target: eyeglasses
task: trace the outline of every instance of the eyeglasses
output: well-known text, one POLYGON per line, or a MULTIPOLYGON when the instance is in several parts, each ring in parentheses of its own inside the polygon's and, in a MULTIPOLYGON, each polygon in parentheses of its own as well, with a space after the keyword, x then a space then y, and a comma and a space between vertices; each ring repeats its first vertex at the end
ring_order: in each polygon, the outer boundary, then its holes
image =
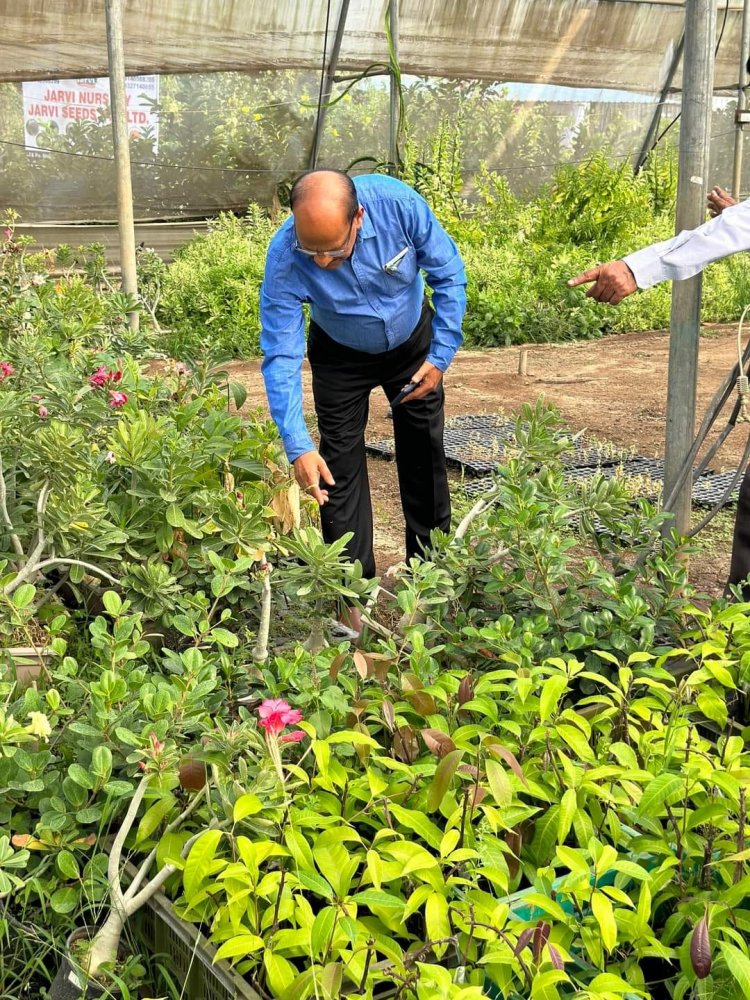
POLYGON ((300 245, 299 241, 295 236, 294 249, 303 255, 310 258, 319 257, 325 257, 333 259, 338 259, 346 257, 349 252, 348 246, 350 239, 355 216, 351 219, 346 239, 341 248, 328 251, 311 250, 300 245))

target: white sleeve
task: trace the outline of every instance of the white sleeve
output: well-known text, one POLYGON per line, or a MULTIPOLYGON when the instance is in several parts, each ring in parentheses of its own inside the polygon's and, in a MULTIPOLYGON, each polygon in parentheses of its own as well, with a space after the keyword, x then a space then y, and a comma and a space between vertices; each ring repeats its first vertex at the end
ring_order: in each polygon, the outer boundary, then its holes
POLYGON ((683 231, 670 240, 652 245, 623 258, 631 270, 639 288, 644 289, 664 280, 682 280, 693 276, 703 270, 708 264, 738 252, 750 250, 750 199, 726 209, 717 217, 692 230, 683 231))

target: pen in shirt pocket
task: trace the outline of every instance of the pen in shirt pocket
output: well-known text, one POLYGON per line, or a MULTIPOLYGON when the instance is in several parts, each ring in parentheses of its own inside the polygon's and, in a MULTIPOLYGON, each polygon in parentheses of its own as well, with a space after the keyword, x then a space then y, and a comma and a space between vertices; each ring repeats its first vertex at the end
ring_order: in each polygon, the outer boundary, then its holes
POLYGON ((409 246, 406 246, 393 257, 383 265, 383 269, 386 273, 395 274, 409 250, 409 246))

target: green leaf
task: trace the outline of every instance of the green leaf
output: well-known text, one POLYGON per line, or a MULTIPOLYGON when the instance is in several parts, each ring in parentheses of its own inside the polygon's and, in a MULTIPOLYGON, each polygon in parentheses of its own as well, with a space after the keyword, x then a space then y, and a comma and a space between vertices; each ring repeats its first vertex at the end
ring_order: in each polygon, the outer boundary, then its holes
POLYGON ((284 992, 294 981, 298 974, 296 969, 288 960, 267 948, 263 958, 267 981, 274 995, 278 996, 284 992))
POLYGON ((94 786, 94 782, 92 778, 86 770, 81 765, 74 763, 69 766, 68 770, 68 774, 72 781, 84 789, 91 790, 94 786))
POLYGON ((578 807, 576 790, 572 788, 568 788, 563 795, 560 804, 558 819, 558 825, 557 838, 558 844, 563 844, 567 838, 574 820, 578 807))
POLYGON ((573 751, 580 760, 589 761, 594 760, 594 755, 591 747, 588 741, 581 731, 575 726, 567 724, 561 724, 556 727, 556 732, 573 751))
POLYGON ((304 887, 313 892, 329 900, 333 900, 334 896, 333 889, 323 877, 314 872, 303 870, 297 872, 297 878, 304 887))
POLYGON ((315 864, 311 849, 309 844, 302 834, 290 827, 286 831, 284 836, 286 845, 296 864, 298 869, 302 869, 310 872, 315 873, 315 864))
POLYGON ((534 978, 530 995, 532 1000, 559 1000, 560 995, 557 989, 557 984, 570 981, 565 971, 553 969, 542 972, 538 972, 534 978))
POLYGON ((64 914, 70 913, 78 907, 79 901, 79 894, 77 890, 71 887, 64 887, 56 890, 50 898, 50 904, 55 913, 64 914))
POLYGON ((106 591, 102 597, 102 602, 106 611, 114 617, 118 616, 121 612, 122 608, 122 601, 119 595, 113 591, 106 591))
POLYGON ((112 771, 112 754, 109 748, 105 746, 97 746, 92 753, 92 759, 91 768, 94 774, 102 781, 107 781, 112 771))
POLYGON ((167 506, 165 517, 168 524, 174 528, 185 528, 186 524, 185 517, 182 511, 177 504, 172 503, 167 506))
POLYGON ((378 889, 366 889, 355 894, 350 898, 359 905, 364 905, 370 907, 384 907, 390 909, 403 909, 405 905, 404 900, 401 898, 378 889))
POLYGON ((427 812, 434 812, 439 808, 465 752, 461 750, 453 750, 444 756, 438 764, 427 794, 427 812))
POLYGON ((24 583, 19 586, 12 595, 11 600, 15 608, 20 609, 26 608, 34 599, 36 593, 36 589, 32 584, 24 583))
POLYGON ((366 856, 368 874, 376 890, 380 889, 382 881, 382 863, 380 857, 375 850, 369 849, 366 856))
POLYGON ((149 838, 158 828, 174 806, 175 802, 173 795, 166 795, 154 803, 146 812, 143 816, 139 825, 136 836, 136 843, 141 843, 149 838))
POLYGON ((233 812, 233 820, 236 824, 249 816, 255 815, 263 810, 263 804, 259 798, 252 794, 244 794, 235 802, 233 812))
POLYGON ((614 949, 617 939, 617 926, 611 901, 602 892, 594 891, 591 902, 593 914, 599 925, 603 946, 610 952, 614 949))
POLYGON ((242 934, 228 940, 219 947, 213 959, 214 963, 220 960, 243 958, 263 948, 265 943, 262 938, 252 934, 242 934))
POLYGON ((234 403, 237 410, 240 410, 244 404, 247 398, 247 391, 242 383, 234 381, 229 383, 229 391, 232 397, 234 403))
POLYGON ((501 765, 496 761, 488 758, 485 762, 485 770, 491 792, 495 801, 496 806, 500 808, 506 808, 511 805, 513 798, 512 788, 507 774, 501 765))
POLYGON ((644 790, 638 806, 638 816, 644 816, 655 817, 660 815, 662 805, 683 789, 684 779, 677 775, 665 772, 651 780, 644 790))
POLYGON ((201 834, 192 846, 187 858, 183 874, 183 885, 185 896, 189 904, 192 897, 196 895, 204 880, 208 877, 212 863, 222 835, 221 830, 208 830, 201 834))
POLYGON ((581 852, 565 846, 559 845, 556 850, 557 855, 560 860, 573 874, 590 875, 590 867, 584 856, 581 852))
POLYGON ((423 814, 415 810, 409 810, 391 801, 388 811, 409 831, 413 831, 434 849, 439 849, 443 834, 437 826, 423 814))
POLYGON ((610 973, 601 973, 594 978, 590 984, 589 990, 593 993, 614 993, 624 996, 628 995, 637 996, 646 996, 646 994, 636 988, 630 983, 617 976, 610 973))
POLYGON ((211 630, 211 638, 221 645, 227 648, 236 648, 239 644, 239 639, 235 634, 224 628, 216 627, 211 630))
MULTIPOLYGON (((428 939, 433 942, 449 937, 452 933, 447 899, 442 893, 434 892, 427 899, 425 906, 425 919, 428 939)), ((439 959, 445 952, 448 944, 439 944, 433 944, 435 954, 439 959)))
POLYGON ((540 720, 543 724, 550 718, 555 711, 562 695, 568 687, 568 682, 565 676, 554 675, 544 680, 540 696, 539 708, 540 720))
POLYGON ((65 878, 75 880, 80 880, 80 873, 78 864, 72 852, 63 849, 57 856, 56 861, 56 865, 61 875, 65 878))
POLYGON ((320 958, 324 960, 336 921, 336 911, 334 907, 329 906, 323 908, 316 916, 310 932, 310 939, 313 958, 320 958))
POLYGON ((737 947, 721 940, 720 946, 725 963, 730 973, 737 983, 746 1000, 750 1000, 750 958, 737 947))
POLYGON ((324 742, 329 745, 348 743, 355 745, 364 745, 376 748, 379 748, 379 744, 370 736, 358 731, 347 730, 335 733, 328 737, 324 742))

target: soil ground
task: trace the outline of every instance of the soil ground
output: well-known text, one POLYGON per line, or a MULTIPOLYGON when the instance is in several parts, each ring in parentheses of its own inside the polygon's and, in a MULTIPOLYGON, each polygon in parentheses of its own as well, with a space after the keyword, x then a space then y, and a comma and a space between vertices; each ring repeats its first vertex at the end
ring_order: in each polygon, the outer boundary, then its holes
MULTIPOLYGON (((527 374, 518 375, 520 347, 494 349, 485 351, 460 350, 445 377, 446 415, 502 413, 512 416, 524 402, 532 402, 541 395, 557 406, 570 428, 649 457, 663 457, 665 425, 669 335, 663 331, 621 334, 597 340, 562 344, 527 345, 527 374)), ((375 523, 376 560, 379 572, 402 558, 403 528, 394 463, 370 458, 369 464, 375 523)), ((734 511, 729 507, 697 538, 699 549, 690 561, 691 579, 703 593, 720 594, 728 569, 734 511)), ((697 413, 699 422, 718 386, 737 359, 736 326, 706 326, 700 343, 697 413)), ((232 363, 232 378, 244 383, 249 392, 248 405, 266 407, 259 361, 232 363)), ((372 394, 368 439, 392 436, 392 425, 386 418, 387 402, 379 390, 372 394)), ((734 431, 712 465, 716 471, 735 468, 748 435, 740 428, 734 431)), ((314 435, 314 421, 309 370, 305 364, 303 379, 305 412, 314 435)))

